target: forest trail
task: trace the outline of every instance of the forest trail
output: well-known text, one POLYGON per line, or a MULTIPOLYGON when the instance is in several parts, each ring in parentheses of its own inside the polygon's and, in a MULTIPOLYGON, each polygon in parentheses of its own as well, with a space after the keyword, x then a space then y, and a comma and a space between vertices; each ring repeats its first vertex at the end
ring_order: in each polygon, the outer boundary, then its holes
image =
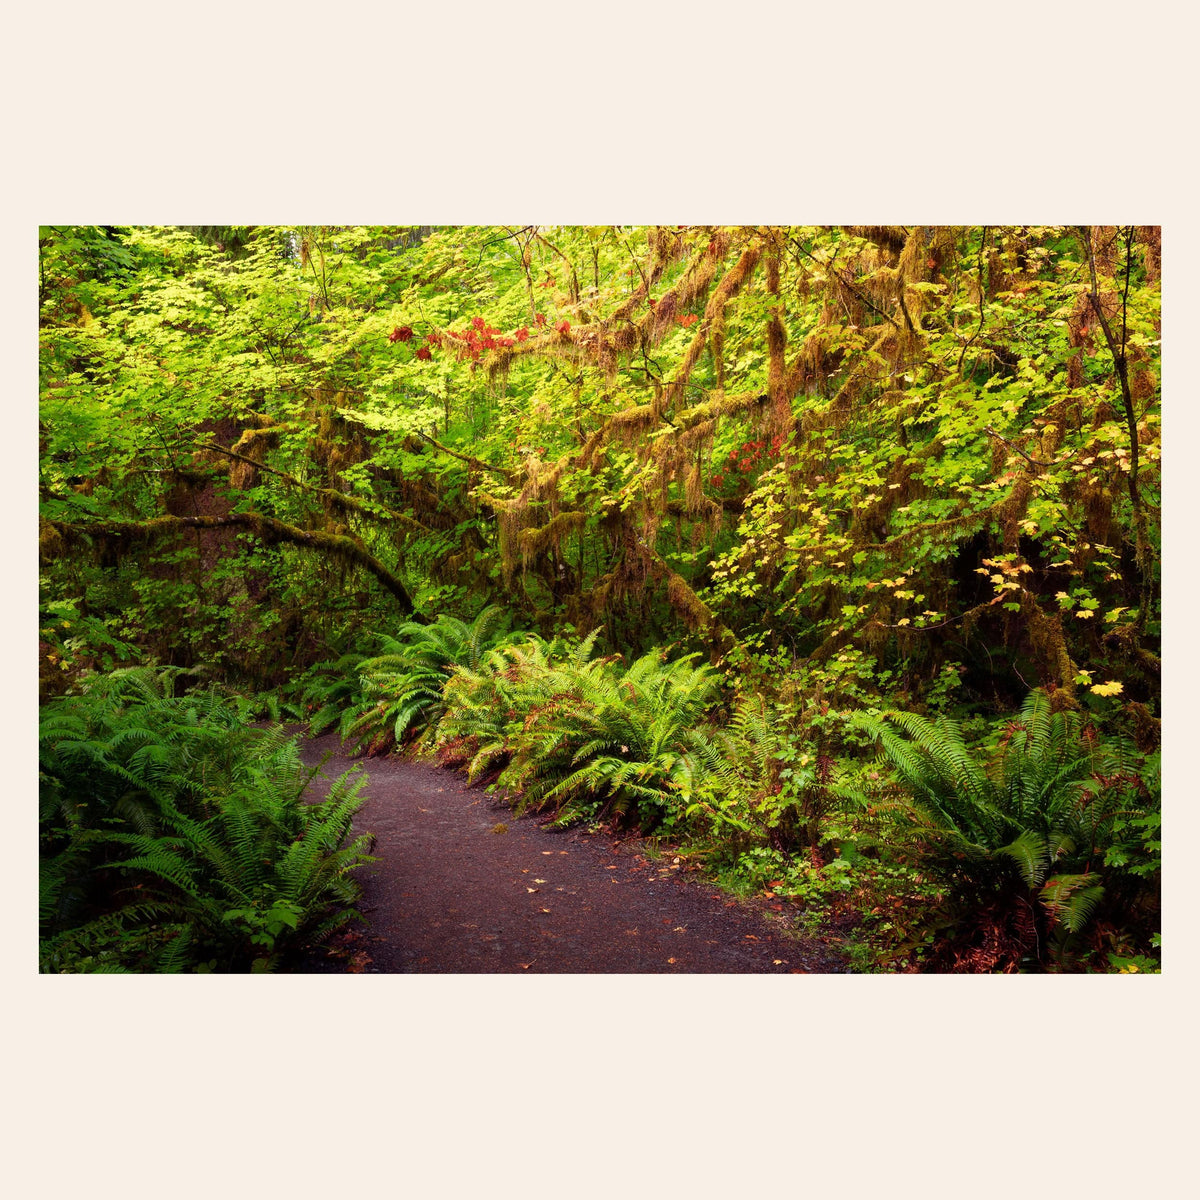
MULTIPOLYGON (((362 869, 364 925, 357 923, 299 968, 311 972, 418 973, 822 973, 846 971, 842 958, 819 942, 787 936, 752 909, 687 876, 685 867, 668 856, 653 860, 639 851, 637 842, 617 842, 608 837, 546 828, 533 816, 517 818, 480 788, 469 788, 457 772, 397 758, 365 760, 369 780, 356 826, 376 833, 378 862, 362 869)), ((356 762, 341 752, 335 734, 301 742, 302 759, 310 768, 332 753, 312 787, 323 796, 327 782, 356 762)))

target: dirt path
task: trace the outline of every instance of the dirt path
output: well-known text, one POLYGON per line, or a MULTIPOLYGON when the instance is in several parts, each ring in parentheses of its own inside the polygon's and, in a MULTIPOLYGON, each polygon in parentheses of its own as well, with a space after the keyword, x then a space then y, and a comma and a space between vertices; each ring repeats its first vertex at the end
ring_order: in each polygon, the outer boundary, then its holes
MULTIPOLYGON (((652 860, 639 853, 635 843, 620 844, 607 837, 544 828, 535 817, 516 818, 481 789, 466 789, 462 775, 432 766, 391 758, 367 761, 367 801, 355 824, 376 834, 379 862, 362 870, 364 893, 361 909, 368 921, 301 965, 301 971, 403 973, 776 973, 845 971, 841 958, 821 943, 790 938, 760 915, 686 875, 686 868, 669 857, 652 860)), ((335 776, 353 763, 339 752, 335 736, 327 735, 301 744, 303 761, 314 766, 328 750, 335 755, 323 768, 323 777, 335 776)))

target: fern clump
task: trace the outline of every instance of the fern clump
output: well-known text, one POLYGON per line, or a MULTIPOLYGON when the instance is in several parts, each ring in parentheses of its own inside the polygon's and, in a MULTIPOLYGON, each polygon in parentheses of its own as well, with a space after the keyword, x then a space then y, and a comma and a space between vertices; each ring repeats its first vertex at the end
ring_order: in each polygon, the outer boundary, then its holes
POLYGON ((881 721, 859 720, 877 736, 880 748, 911 798, 911 819, 929 860, 950 882, 961 906, 985 915, 992 926, 991 947, 984 953, 976 943, 977 961, 992 967, 1015 967, 1024 957, 1069 959, 1108 901, 1121 897, 1121 910, 1157 905, 1158 764, 1119 739, 1102 739, 1078 712, 1056 710, 1044 691, 1031 692, 1017 718, 997 728, 988 757, 966 746, 961 725, 947 716, 932 719, 905 712, 887 713, 881 721))
POLYGON ((311 731, 317 734, 335 725, 343 741, 371 755, 383 754, 434 725, 443 710, 442 693, 450 673, 457 668, 476 669, 487 651, 503 639, 500 629, 504 612, 497 606, 489 606, 469 623, 443 613, 432 623, 404 622, 393 635, 380 636, 380 653, 371 657, 349 656, 319 669, 305 696, 312 708, 311 731))
POLYGON ((702 721, 716 690, 716 677, 708 665, 696 665, 697 654, 671 661, 655 650, 625 667, 616 657, 593 658, 598 630, 580 640, 529 637, 524 642, 495 649, 475 668, 457 668, 445 688, 445 712, 436 731, 439 747, 456 746, 467 761, 472 781, 501 766, 497 784, 516 793, 518 810, 552 808, 563 822, 605 814, 634 817, 644 829, 673 824, 684 814, 703 772, 703 753, 710 740, 702 721))
POLYGON ((41 866, 40 880, 41 962, 43 971, 122 969, 141 971, 271 969, 285 952, 320 940, 354 916, 359 887, 351 872, 369 860, 370 836, 351 831, 362 782, 344 774, 321 803, 306 803, 305 793, 314 773, 301 767, 295 740, 278 729, 253 729, 241 723, 235 706, 210 693, 173 694, 176 672, 140 668, 96 678, 82 696, 58 700, 43 709, 40 732, 41 866))

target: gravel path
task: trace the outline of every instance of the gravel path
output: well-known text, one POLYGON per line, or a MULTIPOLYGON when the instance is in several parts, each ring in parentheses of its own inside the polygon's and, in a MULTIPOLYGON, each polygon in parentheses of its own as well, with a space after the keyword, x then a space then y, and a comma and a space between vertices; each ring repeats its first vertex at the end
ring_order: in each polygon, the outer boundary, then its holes
MULTIPOLYGON (((366 803, 355 824, 376 834, 379 862, 361 870, 364 894, 360 909, 368 919, 299 966, 305 972, 438 973, 791 973, 846 971, 842 958, 820 942, 787 936, 778 922, 690 877, 686 864, 642 855, 635 841, 621 843, 605 836, 545 828, 536 817, 517 818, 480 788, 468 789, 457 772, 395 758, 367 760, 366 803)), ((311 767, 332 751, 321 777, 334 777, 354 762, 342 754, 333 734, 302 743, 302 758, 311 767)))

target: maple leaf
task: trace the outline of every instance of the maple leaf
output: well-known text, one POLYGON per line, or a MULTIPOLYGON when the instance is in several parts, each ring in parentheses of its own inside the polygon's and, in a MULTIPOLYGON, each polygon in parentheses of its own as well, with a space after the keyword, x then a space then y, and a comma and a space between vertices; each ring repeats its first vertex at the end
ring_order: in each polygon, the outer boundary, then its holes
POLYGON ((416 352, 416 357, 418 360, 427 361, 431 359, 432 355, 430 349, 427 347, 420 347, 416 352))
POLYGON ((515 331, 515 337, 518 342, 523 342, 529 338, 529 331, 528 327, 522 327, 515 331))
POLYGON ((535 321, 538 326, 544 326, 546 323, 546 318, 544 314, 538 313, 535 317, 535 321))
POLYGON ((557 332, 563 335, 569 334, 570 329, 570 325, 569 321, 564 320, 555 327, 557 332))
POLYGON ((1093 693, 1100 696, 1114 696, 1120 694, 1123 690, 1123 684, 1116 681, 1108 681, 1104 683, 1092 685, 1089 690, 1093 693))
POLYGON ((394 328, 389 337, 389 341, 394 342, 407 342, 411 340, 414 335, 411 327, 404 326, 394 328))

